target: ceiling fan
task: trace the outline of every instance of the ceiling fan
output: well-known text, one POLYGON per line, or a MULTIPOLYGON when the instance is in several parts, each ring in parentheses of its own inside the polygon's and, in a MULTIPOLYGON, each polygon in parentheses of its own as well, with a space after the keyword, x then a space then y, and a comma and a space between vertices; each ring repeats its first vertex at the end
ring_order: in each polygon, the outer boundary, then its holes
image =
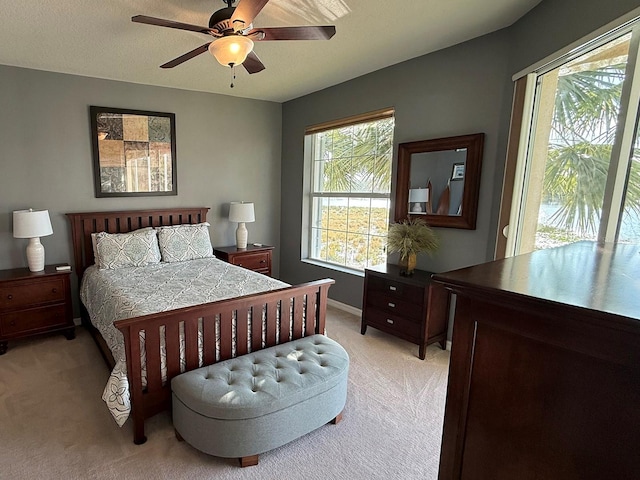
POLYGON ((133 22, 198 32, 212 36, 213 40, 160 66, 162 68, 172 68, 209 50, 221 65, 233 67, 241 63, 250 75, 264 70, 265 66, 253 51, 254 41, 307 40, 323 40, 330 39, 336 32, 335 26, 301 26, 289 27, 253 28, 252 22, 269 0, 239 0, 236 7, 232 6, 235 0, 223 0, 227 7, 214 12, 210 18, 208 27, 204 27, 141 15, 132 16, 133 22))

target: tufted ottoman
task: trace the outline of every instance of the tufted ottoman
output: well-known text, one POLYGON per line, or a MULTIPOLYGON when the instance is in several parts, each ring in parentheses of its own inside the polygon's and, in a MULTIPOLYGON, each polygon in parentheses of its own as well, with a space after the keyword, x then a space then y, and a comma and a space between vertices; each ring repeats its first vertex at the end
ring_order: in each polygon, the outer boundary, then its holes
POLYGON ((221 457, 239 458, 241 466, 257 465, 259 454, 283 445, 332 421, 336 424, 340 419, 346 400, 349 359, 347 352, 336 342, 323 335, 313 335, 180 374, 172 379, 173 421, 177 436, 202 452, 221 457))

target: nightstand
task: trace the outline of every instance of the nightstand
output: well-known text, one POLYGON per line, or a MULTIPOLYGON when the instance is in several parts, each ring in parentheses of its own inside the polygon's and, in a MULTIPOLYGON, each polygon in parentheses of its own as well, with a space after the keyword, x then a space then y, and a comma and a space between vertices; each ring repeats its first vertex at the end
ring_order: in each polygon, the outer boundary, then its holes
POLYGON ((361 333, 366 334, 367 325, 413 343, 419 345, 419 358, 424 361, 426 346, 434 342, 439 342, 442 348, 445 349, 448 324, 449 292, 438 284, 431 282, 431 272, 417 270, 410 276, 400 275, 401 267, 391 264, 386 264, 365 269, 365 273, 361 333))
POLYGON ((214 247, 214 255, 218 258, 229 263, 249 269, 266 275, 271 276, 272 252, 274 246, 262 245, 260 246, 248 245, 246 249, 239 249, 235 246, 214 247))
POLYGON ((31 272, 26 268, 0 270, 0 355, 6 353, 8 346, 8 340, 33 336, 38 334, 61 331, 69 340, 75 338, 75 327, 73 320, 70 286, 70 271, 57 271, 54 265, 48 265, 43 272, 31 272))

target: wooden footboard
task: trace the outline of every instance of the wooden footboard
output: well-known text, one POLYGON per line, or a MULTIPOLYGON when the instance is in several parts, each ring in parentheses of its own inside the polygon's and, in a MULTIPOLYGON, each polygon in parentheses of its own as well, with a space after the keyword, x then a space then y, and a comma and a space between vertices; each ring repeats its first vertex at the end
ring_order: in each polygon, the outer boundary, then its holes
POLYGON ((286 288, 138 317, 116 321, 115 326, 124 334, 132 408, 131 413, 134 425, 134 442, 138 444, 146 440, 144 433, 144 420, 170 407, 171 397, 170 380, 183 371, 188 371, 247 353, 310 335, 324 333, 328 288, 335 282, 329 278, 286 288), (141 358, 146 358, 146 386, 143 386, 141 358), (183 354, 184 368, 181 367, 180 343, 184 344, 183 354), (161 368, 161 357, 166 352, 166 368, 161 368))

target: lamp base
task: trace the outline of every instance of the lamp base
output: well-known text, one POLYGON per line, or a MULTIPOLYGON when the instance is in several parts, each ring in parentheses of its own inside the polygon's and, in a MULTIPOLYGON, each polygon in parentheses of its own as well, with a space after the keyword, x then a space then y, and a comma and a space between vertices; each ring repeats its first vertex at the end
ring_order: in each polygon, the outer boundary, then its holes
POLYGON ((40 237, 35 237, 30 239, 29 243, 26 249, 26 253, 28 266, 31 272, 39 272, 44 270, 45 262, 45 251, 43 246, 40 242, 40 237))
POLYGON ((417 202, 415 202, 412 207, 411 210, 412 213, 424 213, 421 203, 417 202))
POLYGON ((239 222, 236 232, 236 240, 238 249, 246 249, 247 247, 248 231, 245 225, 245 222, 239 222))

